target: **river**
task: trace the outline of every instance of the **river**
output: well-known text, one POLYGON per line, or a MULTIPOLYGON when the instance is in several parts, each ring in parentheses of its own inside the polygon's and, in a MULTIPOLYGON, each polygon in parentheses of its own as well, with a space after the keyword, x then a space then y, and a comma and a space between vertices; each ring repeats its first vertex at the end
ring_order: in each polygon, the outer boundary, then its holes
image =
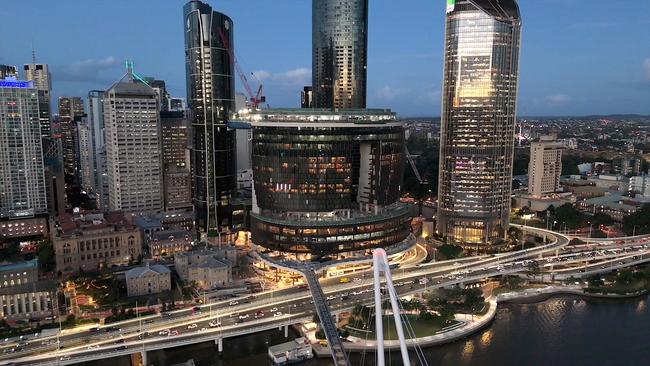
MULTIPOLYGON (((424 349, 424 354, 429 365, 452 366, 507 366, 511 365, 542 366, 620 366, 650 365, 650 320, 649 297, 621 300, 583 299, 576 297, 555 297, 546 301, 533 304, 510 304, 500 305, 494 322, 484 330, 466 339, 446 345, 424 349)), ((149 362, 157 366, 167 366, 193 358, 196 365, 235 366, 256 366, 271 365, 266 355, 268 345, 286 341, 279 330, 262 333, 224 341, 224 353, 218 356, 215 345, 209 343, 148 353, 149 362)), ((386 357, 386 365, 401 365, 400 353, 394 352, 386 357)), ((315 359, 303 364, 307 366, 328 366, 334 364, 328 359, 315 359)), ((122 366, 124 359, 118 360, 114 358, 112 362, 93 363, 92 366, 122 366)), ((362 365, 361 354, 351 354, 352 365, 362 365)), ((367 354, 363 365, 373 366, 375 354, 367 354)), ((421 365, 413 352, 410 359, 413 365, 421 365)))

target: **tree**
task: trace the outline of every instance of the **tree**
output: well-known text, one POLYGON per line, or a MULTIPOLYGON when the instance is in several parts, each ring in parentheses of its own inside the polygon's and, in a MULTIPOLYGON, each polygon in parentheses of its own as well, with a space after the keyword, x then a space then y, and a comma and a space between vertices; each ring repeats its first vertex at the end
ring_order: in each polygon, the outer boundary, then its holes
POLYGON ((625 269, 619 271, 616 280, 619 284, 626 285, 630 285, 634 277, 632 271, 625 269))
POLYGON ((585 215, 579 211, 570 203, 567 203, 555 209, 551 214, 551 218, 553 221, 557 221, 558 225, 566 224, 566 227, 570 229, 575 229, 581 227, 585 222, 585 215))
POLYGON ((438 253, 449 259, 453 259, 461 257, 463 253, 463 248, 457 245, 445 244, 438 248, 438 253))
POLYGON ((605 225, 606 226, 614 224, 614 219, 609 215, 602 212, 598 212, 593 215, 593 216, 590 221, 591 221, 591 224, 597 227, 601 225, 605 225))
POLYGON ((523 236, 523 232, 519 228, 512 226, 508 229, 508 237, 512 240, 517 240, 515 241, 521 240, 523 236))
POLYGON ((527 264, 527 274, 528 276, 533 278, 539 274, 540 274, 540 269, 539 262, 534 260, 533 260, 527 264))
POLYGON ((53 245, 50 240, 44 240, 39 243, 37 249, 37 254, 39 263, 44 272, 49 272, 55 269, 55 255, 53 245))
POLYGON ((622 221, 623 231, 628 235, 639 235, 650 234, 650 204, 644 204, 639 210, 631 214, 624 217, 622 221))

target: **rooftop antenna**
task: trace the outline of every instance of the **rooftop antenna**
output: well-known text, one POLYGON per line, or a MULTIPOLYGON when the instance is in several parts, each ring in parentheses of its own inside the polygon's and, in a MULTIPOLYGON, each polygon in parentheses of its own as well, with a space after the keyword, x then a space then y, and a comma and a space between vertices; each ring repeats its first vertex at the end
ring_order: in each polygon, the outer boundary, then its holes
POLYGON ((36 57, 35 53, 34 42, 32 38, 32 61, 34 65, 36 62, 36 57))

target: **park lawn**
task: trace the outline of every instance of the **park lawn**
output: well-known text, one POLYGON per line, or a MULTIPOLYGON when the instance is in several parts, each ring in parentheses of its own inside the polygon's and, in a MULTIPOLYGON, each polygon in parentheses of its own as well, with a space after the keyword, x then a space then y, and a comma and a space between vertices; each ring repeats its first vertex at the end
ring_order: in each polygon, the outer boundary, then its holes
MULTIPOLYGON (((449 324, 443 325, 440 318, 436 318, 429 320, 418 320, 417 316, 408 315, 409 321, 412 327, 416 337, 423 337, 433 335, 444 327, 450 326, 456 324, 457 322, 453 321, 449 324)), ((383 321, 384 340, 397 340, 398 338, 394 321, 392 316, 384 316, 383 321)), ((371 321, 370 331, 366 331, 354 328, 350 325, 346 326, 346 330, 348 330, 351 336, 354 336, 363 339, 373 340, 377 338, 374 332, 374 317, 371 321)), ((403 323, 405 335, 407 338, 411 338, 411 333, 407 328, 407 324, 403 323)))

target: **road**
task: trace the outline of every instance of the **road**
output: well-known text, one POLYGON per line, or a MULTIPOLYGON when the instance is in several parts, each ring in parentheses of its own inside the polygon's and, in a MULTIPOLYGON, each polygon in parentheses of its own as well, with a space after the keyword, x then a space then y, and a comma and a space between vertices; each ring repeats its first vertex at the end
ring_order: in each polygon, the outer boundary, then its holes
MULTIPOLYGON (((59 335, 57 344, 57 336, 28 338, 19 343, 13 340, 0 344, 0 363, 26 364, 35 362, 69 364, 94 357, 101 358, 149 350, 217 339, 252 332, 266 326, 270 328, 312 319, 314 308, 310 293, 306 288, 294 287, 286 289, 258 294, 231 301, 221 301, 199 307, 199 312, 188 309, 121 322, 91 330, 69 332, 59 335)), ((612 249, 594 250, 592 246, 585 247, 582 252, 572 253, 564 248, 568 243, 568 238, 558 235, 556 240, 545 246, 522 251, 492 256, 473 257, 465 260, 435 262, 394 270, 393 276, 398 292, 402 296, 434 288, 475 281, 510 273, 520 273, 526 270, 533 259, 538 261, 542 271, 553 272, 557 275, 579 277, 599 270, 612 269, 650 260, 650 243, 647 239, 637 239, 624 244, 598 243, 603 248, 616 244, 620 250, 613 253, 612 249)), ((367 273, 353 273, 345 276, 351 279, 350 283, 339 283, 338 278, 320 281, 333 313, 351 309, 357 303, 372 304, 372 277, 367 273)), ((530 228, 539 233, 544 230, 530 228)))

